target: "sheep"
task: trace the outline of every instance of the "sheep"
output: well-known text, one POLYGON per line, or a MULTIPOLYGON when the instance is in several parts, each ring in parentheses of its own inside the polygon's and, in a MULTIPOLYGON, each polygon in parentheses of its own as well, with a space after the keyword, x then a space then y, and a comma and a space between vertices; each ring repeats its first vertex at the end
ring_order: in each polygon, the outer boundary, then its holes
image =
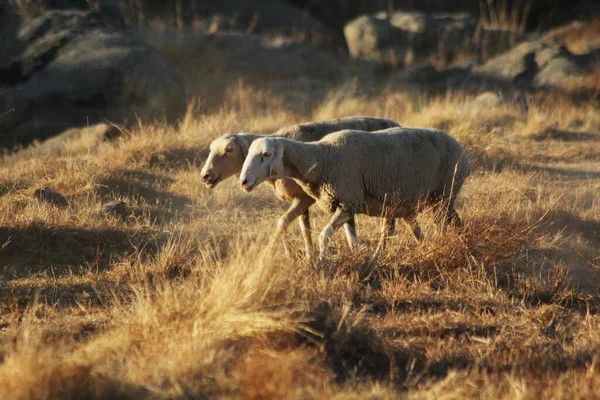
MULTIPOLYGON (((402 218, 413 225, 413 233, 419 241, 423 235, 415 217, 425 204, 446 212, 436 214, 445 216, 441 223, 462 225, 460 218, 454 207, 455 200, 466 178, 470 173, 468 157, 459 143, 453 138, 441 130, 430 129, 392 128, 375 133, 353 130, 346 130, 330 134, 316 142, 304 143, 284 138, 271 137, 254 140, 250 147, 240 175, 240 184, 245 191, 249 192, 264 181, 276 178, 291 178, 323 208, 334 215, 319 235, 319 251, 321 259, 325 257, 326 247, 336 229, 359 213, 387 217, 392 224, 386 223, 380 245, 385 247, 385 239, 393 231, 393 218, 402 218)), ((356 237, 350 248, 356 248, 356 237)))
MULTIPOLYGON (((204 166, 201 171, 201 178, 207 186, 212 189, 220 182, 241 171, 245 159, 250 145, 257 139, 264 136, 245 133, 226 134, 214 140, 210 145, 210 152, 204 166)), ((292 202, 290 207, 277 223, 277 232, 284 240, 284 248, 287 255, 289 251, 285 242, 285 233, 289 225, 300 216, 299 222, 305 246, 306 257, 310 258, 313 246, 310 231, 309 207, 316 201, 304 192, 300 186, 291 179, 280 179, 276 180, 268 180, 274 188, 276 196, 280 199, 292 202)), ((287 138, 305 142, 318 140, 327 134, 345 129, 359 129, 365 131, 374 131, 401 126, 395 122, 387 119, 367 117, 350 117, 346 118, 299 124, 280 129, 271 136, 287 138)), ((353 242, 356 235, 354 219, 350 218, 344 225, 349 244, 353 242)))

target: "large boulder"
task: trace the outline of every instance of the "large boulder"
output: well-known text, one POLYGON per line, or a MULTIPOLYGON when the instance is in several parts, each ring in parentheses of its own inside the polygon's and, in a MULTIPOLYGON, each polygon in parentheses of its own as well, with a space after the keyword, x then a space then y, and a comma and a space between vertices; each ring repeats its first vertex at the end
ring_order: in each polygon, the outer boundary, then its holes
POLYGON ((491 18, 498 23, 496 27, 487 27, 492 30, 505 30, 515 32, 506 25, 522 27, 529 31, 539 31, 577 19, 582 18, 586 19, 600 14, 600 0, 492 0, 488 1, 474 0, 404 0, 400 1, 380 0, 287 0, 302 9, 307 11, 338 31, 342 31, 344 26, 350 21, 362 15, 373 14, 379 11, 394 11, 397 7, 406 10, 434 13, 447 12, 470 12, 482 21, 491 18))
POLYGON ((569 88, 578 83, 580 79, 586 76, 591 58, 587 55, 574 55, 565 47, 561 45, 549 45, 540 41, 529 41, 521 44, 507 52, 489 60, 485 64, 474 69, 474 76, 489 81, 495 81, 499 83, 506 83, 543 88, 569 88))
POLYGON ((469 13, 431 13, 398 11, 393 13, 382 12, 374 15, 368 15, 362 16, 348 23, 344 29, 344 33, 350 53, 354 58, 362 58, 399 63, 409 63, 415 60, 423 60, 429 57, 442 55, 450 59, 456 54, 464 51, 470 40, 473 36, 477 25, 477 19, 469 13))
POLYGON ((451 89, 461 88, 469 78, 472 67, 472 64, 466 62, 453 64, 444 69, 438 70, 430 63, 424 62, 411 65, 392 73, 387 82, 387 88, 392 90, 403 89, 414 90, 418 92, 425 91, 430 93, 441 92, 451 89))
POLYGON ((40 143, 36 143, 28 148, 19 151, 19 157, 34 158, 59 157, 69 154, 70 155, 83 152, 87 154, 96 150, 102 143, 114 140, 121 136, 122 132, 118 127, 104 123, 100 123, 91 126, 69 129, 40 143))
POLYGON ((42 140, 73 126, 83 126, 107 119, 122 122, 137 118, 161 118, 174 119, 185 108, 185 93, 183 83, 175 69, 167 63, 157 51, 136 37, 92 12, 76 11, 48 11, 37 17, 24 22, 17 33, 11 56, 8 61, 0 60, 0 86, 6 88, 0 99, 0 112, 4 111, 0 124, 1 136, 0 145, 4 147, 28 143, 36 139, 42 140))

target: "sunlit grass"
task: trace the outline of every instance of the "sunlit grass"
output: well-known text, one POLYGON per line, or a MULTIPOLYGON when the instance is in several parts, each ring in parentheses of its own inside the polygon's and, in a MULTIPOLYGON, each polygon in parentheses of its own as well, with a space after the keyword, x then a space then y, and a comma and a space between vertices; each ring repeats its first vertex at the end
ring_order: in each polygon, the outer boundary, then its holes
MULTIPOLYGON (((598 199, 600 122, 594 103, 575 105, 561 98, 531 96, 528 114, 507 107, 467 114, 461 109, 472 97, 452 94, 432 99, 399 93, 365 97, 337 90, 307 114, 283 108, 276 96, 236 83, 227 92, 227 106, 213 111, 193 102, 178 126, 142 124, 112 142, 96 146, 76 146, 59 158, 43 159, 14 155, 5 158, 0 169, 0 295, 0 397, 8 399, 119 398, 442 398, 543 398, 593 395, 598 380, 597 355, 600 345, 598 309, 600 203, 598 199), (199 172, 211 140, 225 132, 273 132, 286 124, 353 115, 370 115, 391 118, 405 126, 441 127, 465 145, 474 167, 458 201, 465 228, 440 229, 428 212, 420 217, 427 238, 417 245, 401 223, 386 252, 375 262, 370 259, 379 235, 381 219, 358 216, 359 251, 350 255, 341 233, 334 237, 332 256, 328 263, 305 263, 298 227, 291 225, 289 235, 298 258, 287 259, 272 232, 287 204, 275 199, 269 187, 260 187, 250 195, 243 193, 233 178, 210 190, 201 185, 199 172), (32 192, 45 185, 63 194, 71 204, 63 209, 38 202, 32 192), (122 218, 102 212, 103 203, 123 199, 131 212, 122 218)), ((328 215, 314 207, 312 222, 315 232, 325 225, 328 215)))

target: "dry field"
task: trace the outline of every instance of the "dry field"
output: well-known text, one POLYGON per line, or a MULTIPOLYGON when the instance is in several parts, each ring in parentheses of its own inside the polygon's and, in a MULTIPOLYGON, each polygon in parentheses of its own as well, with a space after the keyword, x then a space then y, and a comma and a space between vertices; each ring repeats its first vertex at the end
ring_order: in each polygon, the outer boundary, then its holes
MULTIPOLYGON (((179 126, 141 125, 117 141, 97 147, 83 141, 68 144, 60 157, 43 159, 14 155, 3 158, 0 168, 0 399, 31 399, 372 398, 592 398, 600 392, 600 111, 594 101, 572 101, 557 95, 530 95, 528 114, 508 106, 476 113, 460 112, 469 98, 459 94, 430 99, 390 93, 371 98, 332 94, 308 112, 296 113, 282 107, 276 96, 236 84, 227 92, 228 106, 217 110, 192 104, 179 126), (457 138, 468 151, 474 169, 460 197, 459 208, 466 228, 441 230, 426 212, 420 218, 427 239, 417 245, 402 226, 381 258, 375 264, 368 261, 378 236, 380 219, 361 216, 356 220, 362 250, 350 255, 341 232, 336 234, 328 273, 301 258, 302 243, 296 224, 289 232, 298 257, 288 260, 271 232, 287 204, 275 199, 269 186, 245 195, 233 178, 210 190, 202 186, 199 173, 211 139, 227 131, 273 132, 281 126, 305 121, 355 115, 390 117, 405 126, 440 127, 457 138), (32 196, 35 188, 49 186, 69 198, 69 207, 60 208, 40 203, 32 196), (103 202, 125 200, 133 211, 128 217, 118 218, 101 212, 103 202)), ((322 228, 328 216, 314 207, 314 230, 322 228)))

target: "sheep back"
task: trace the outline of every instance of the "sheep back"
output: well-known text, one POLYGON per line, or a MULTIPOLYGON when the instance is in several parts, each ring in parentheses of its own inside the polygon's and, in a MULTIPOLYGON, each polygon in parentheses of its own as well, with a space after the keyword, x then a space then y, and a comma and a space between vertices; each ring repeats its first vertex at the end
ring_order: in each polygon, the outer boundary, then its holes
POLYGON ((456 140, 442 131, 433 129, 417 129, 395 128, 379 133, 370 133, 355 131, 341 131, 326 136, 318 143, 330 149, 323 152, 326 156, 324 162, 330 165, 320 170, 322 175, 318 189, 313 187, 313 192, 318 192, 319 204, 329 210, 341 207, 350 212, 369 212, 364 209, 367 199, 374 199, 404 210, 408 213, 429 197, 447 198, 451 195, 456 196, 469 172, 469 164, 467 154, 456 140))
POLYGON ((368 132, 372 132, 401 126, 394 121, 388 119, 368 117, 346 117, 348 118, 334 119, 317 122, 304 123, 282 128, 276 132, 273 136, 277 136, 304 142, 318 141, 328 134, 339 131, 351 129, 352 130, 358 130, 368 132))
MULTIPOLYGON (((311 142, 320 140, 325 136, 331 133, 346 129, 351 129, 369 132, 386 129, 393 127, 399 127, 400 125, 394 121, 388 119, 368 117, 346 117, 348 118, 334 119, 317 122, 304 123, 282 128, 273 134, 273 136, 283 137, 303 142, 311 142)), ((270 180, 270 182, 274 187, 278 199, 291 201, 295 198, 301 197, 306 195, 303 189, 291 179, 270 180)))

